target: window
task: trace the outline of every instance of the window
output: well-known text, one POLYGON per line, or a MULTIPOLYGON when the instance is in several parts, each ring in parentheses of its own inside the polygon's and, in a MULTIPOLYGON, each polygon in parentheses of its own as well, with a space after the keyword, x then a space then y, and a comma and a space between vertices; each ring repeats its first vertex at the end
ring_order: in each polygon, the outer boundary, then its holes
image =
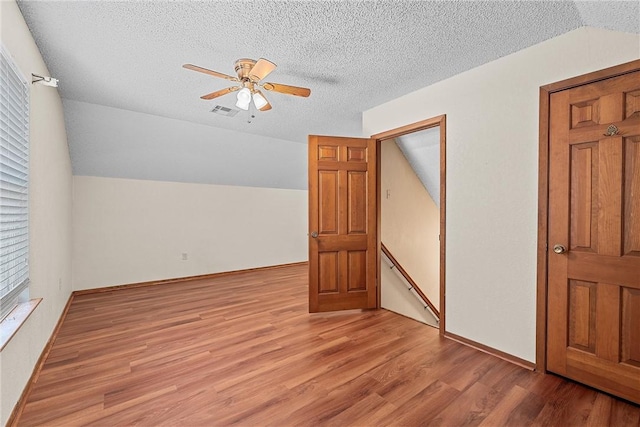
POLYGON ((19 303, 28 299, 29 269, 28 257, 29 253, 28 189, 29 173, 29 85, 17 68, 4 46, 0 46, 0 321, 19 303))

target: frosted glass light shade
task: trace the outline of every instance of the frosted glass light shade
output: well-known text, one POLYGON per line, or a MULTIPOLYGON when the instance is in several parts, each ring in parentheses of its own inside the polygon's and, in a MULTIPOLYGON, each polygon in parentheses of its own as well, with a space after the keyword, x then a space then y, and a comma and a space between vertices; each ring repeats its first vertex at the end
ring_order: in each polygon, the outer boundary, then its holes
POLYGON ((259 110, 265 106, 266 106, 268 102, 267 101, 260 93, 254 93, 253 96, 253 100, 256 107, 259 110))
POLYGON ((249 102, 241 102, 239 99, 236 104, 236 107, 243 110, 248 110, 249 108, 249 102))
POLYGON ((237 100, 236 107, 237 107, 244 110, 248 110, 250 102, 251 102, 251 93, 249 89, 247 88, 243 88, 238 92, 237 96, 237 100))
POLYGON ((237 99, 239 102, 246 103, 250 102, 251 98, 251 93, 249 89, 245 87, 240 90, 237 95, 237 99))

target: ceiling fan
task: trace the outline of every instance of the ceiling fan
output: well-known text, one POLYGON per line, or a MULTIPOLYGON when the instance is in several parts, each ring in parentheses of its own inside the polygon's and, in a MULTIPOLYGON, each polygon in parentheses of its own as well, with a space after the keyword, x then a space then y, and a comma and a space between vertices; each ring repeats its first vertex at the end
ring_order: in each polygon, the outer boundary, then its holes
POLYGON ((223 89, 201 96, 202 99, 209 100, 225 95, 232 92, 238 91, 237 98, 236 107, 244 110, 248 110, 252 99, 257 110, 264 111, 270 110, 272 107, 259 88, 260 87, 267 91, 272 91, 294 96, 308 97, 311 93, 310 89, 306 88, 275 83, 263 82, 261 81, 275 69, 277 65, 263 58, 256 61, 252 59, 242 58, 235 62, 236 77, 221 73, 191 64, 183 64, 184 68, 239 83, 237 86, 233 86, 223 89))

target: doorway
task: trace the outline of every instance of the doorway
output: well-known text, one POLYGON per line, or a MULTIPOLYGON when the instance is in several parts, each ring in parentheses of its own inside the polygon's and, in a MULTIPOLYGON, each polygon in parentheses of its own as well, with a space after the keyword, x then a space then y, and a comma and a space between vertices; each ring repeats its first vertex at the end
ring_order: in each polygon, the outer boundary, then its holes
MULTIPOLYGON (((442 336, 445 330, 445 287, 446 161, 446 117, 442 115, 437 117, 371 136, 377 140, 377 159, 378 181, 377 185, 378 253, 382 253, 378 265, 378 293, 382 293, 382 280, 389 272, 384 269, 395 269, 400 271, 399 276, 403 276, 409 292, 422 297, 423 309, 432 312, 439 317, 439 324, 431 324, 439 328, 442 336), (399 196, 399 203, 414 203, 407 200, 408 194, 397 194, 398 188, 402 191, 407 190, 385 182, 385 174, 391 173, 396 178, 404 173, 395 167, 388 170, 383 169, 384 156, 395 156, 398 160, 398 155, 413 159, 415 164, 408 167, 413 169, 426 189, 422 202, 415 200, 414 212, 406 216, 400 212, 403 208, 390 202, 399 196), (428 231, 429 224, 416 222, 414 226, 427 228, 422 232, 426 237, 430 233, 435 240, 431 245, 422 243, 415 245, 420 253, 412 253, 410 222, 421 221, 419 213, 415 209, 422 209, 425 219, 429 216, 436 221, 435 230, 428 231), (424 264, 412 273, 409 268, 403 268, 402 264, 414 265, 421 262, 424 264), (412 280, 412 274, 417 274, 416 279, 427 283, 427 287, 421 287, 412 280), (393 218, 389 221, 385 221, 385 213, 393 218), (405 234, 405 239, 400 235, 393 236, 394 233, 405 234), (397 252, 401 256, 395 257, 392 252, 397 252), (429 171, 417 171, 418 167, 429 171), (402 220, 405 224, 397 224, 402 220), (431 208, 434 212, 428 212, 431 208), (385 245, 385 237, 388 241, 385 245), (434 268, 438 271, 430 271, 434 268)), ((414 317, 408 313, 416 311, 407 304, 408 317, 414 317)), ((403 304, 399 301, 389 301, 395 304, 403 304)))

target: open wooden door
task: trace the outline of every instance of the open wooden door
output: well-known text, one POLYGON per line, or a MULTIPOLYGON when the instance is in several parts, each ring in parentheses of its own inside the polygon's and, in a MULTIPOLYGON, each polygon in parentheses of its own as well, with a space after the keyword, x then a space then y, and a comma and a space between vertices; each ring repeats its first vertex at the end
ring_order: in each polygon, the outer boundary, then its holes
POLYGON ((368 139, 319 136, 311 135, 309 141, 309 312, 315 312, 374 308, 378 307, 377 288, 376 191, 376 139, 368 139))
POLYGON ((548 370, 640 404, 640 71, 630 73, 551 94, 549 122, 549 169, 547 363, 548 370))

